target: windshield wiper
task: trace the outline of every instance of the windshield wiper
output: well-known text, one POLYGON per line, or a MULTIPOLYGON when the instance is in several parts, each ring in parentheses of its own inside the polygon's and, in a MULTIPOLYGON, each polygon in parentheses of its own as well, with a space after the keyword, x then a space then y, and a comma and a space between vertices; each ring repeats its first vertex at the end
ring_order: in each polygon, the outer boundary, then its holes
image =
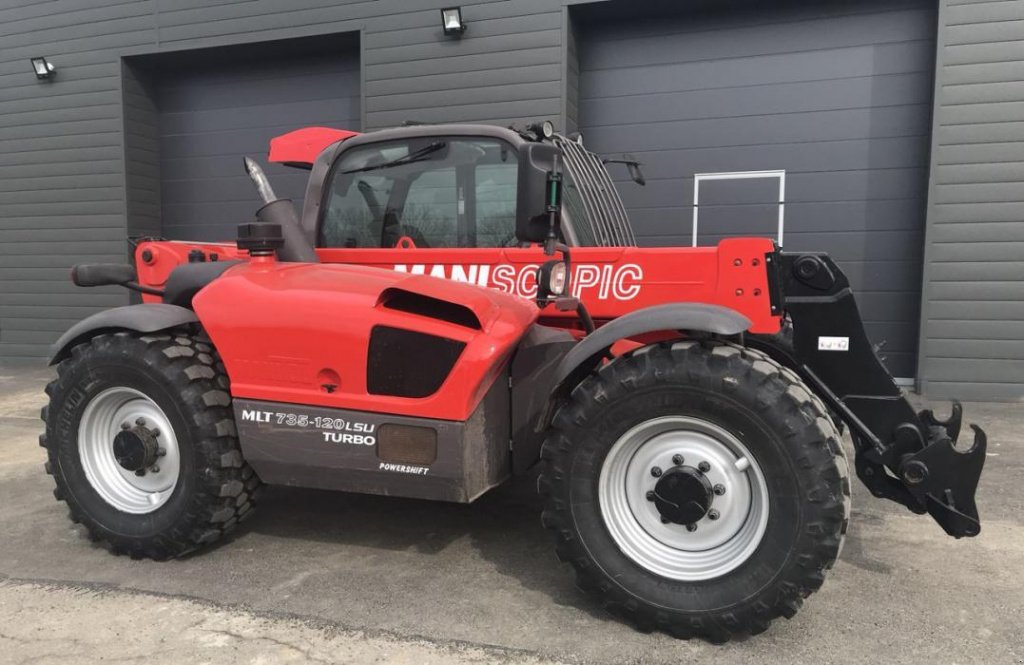
POLYGON ((447 143, 442 141, 438 141, 429 144, 405 156, 384 163, 343 171, 344 174, 351 174, 395 167, 424 160, 430 155, 446 147, 447 143))

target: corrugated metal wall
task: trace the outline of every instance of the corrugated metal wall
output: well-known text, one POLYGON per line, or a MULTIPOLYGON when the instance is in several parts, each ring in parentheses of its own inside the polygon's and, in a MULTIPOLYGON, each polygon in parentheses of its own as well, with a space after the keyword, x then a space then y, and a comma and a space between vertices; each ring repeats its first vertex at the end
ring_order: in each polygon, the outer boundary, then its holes
POLYGON ((111 0, 69 0, 58 5, 51 3, 6 2, 0 10, 0 357, 44 356, 50 343, 76 321, 100 309, 125 304, 128 298, 122 288, 79 290, 68 281, 68 268, 74 263, 123 261, 125 256, 126 216, 122 130, 121 66, 117 53, 153 42, 152 7, 147 3, 118 3, 111 0), (29 67, 29 57, 48 55, 58 67, 58 81, 38 82, 29 67))
MULTIPOLYGON (((361 31, 364 128, 374 129, 412 119, 427 121, 466 120, 503 123, 540 117, 573 117, 575 97, 565 7, 577 0, 476 0, 462 6, 470 29, 460 41, 441 37, 437 0, 217 0, 63 0, 56 2, 9 0, 0 7, 0 357, 41 357, 60 332, 87 314, 128 301, 121 289, 79 291, 67 282, 67 268, 76 261, 123 261, 126 233, 153 229, 158 196, 127 196, 125 166, 138 192, 160 177, 147 138, 132 133, 133 123, 153 122, 136 78, 122 71, 121 57, 353 31, 361 31), (47 55, 59 67, 54 82, 36 82, 27 62, 34 55, 47 55)), ((1024 1, 936 0, 940 3, 938 97, 925 273, 925 293, 920 366, 924 387, 932 394, 1021 399, 1024 392, 1024 228, 1024 96, 1024 1)))
POLYGON ((203 50, 209 56, 192 67, 170 54, 162 59, 160 71, 154 72, 159 110, 161 235, 171 239, 233 241, 238 224, 251 221, 259 202, 252 184, 242 167, 242 154, 260 160, 278 196, 290 198, 301 207, 309 175, 307 171, 263 162, 271 138, 303 126, 322 126, 361 130, 360 71, 358 41, 333 36, 332 43, 316 48, 301 48, 307 40, 284 40, 263 48, 243 48, 203 50))
POLYGON ((159 207, 159 164, 151 131, 156 112, 130 65, 122 75, 121 57, 354 31, 362 33, 363 52, 364 128, 375 129, 413 119, 425 121, 468 120, 505 124, 561 115, 562 3, 545 0, 481 0, 463 7, 470 30, 458 41, 442 36, 437 0, 263 0, 213 3, 206 0, 63 0, 59 3, 9 0, 0 7, 0 358, 43 357, 59 334, 90 313, 129 302, 123 288, 81 290, 68 283, 68 267, 77 262, 124 262, 127 233, 153 232, 159 207), (37 54, 49 57, 59 69, 54 81, 36 81, 28 61, 37 54), (126 163, 133 188, 125 191, 126 163))
MULTIPOLYGON (((694 174, 785 170, 784 248, 788 251, 826 251, 836 259, 854 288, 870 341, 884 344, 885 364, 896 377, 915 377, 935 54, 935 5, 929 0, 861 0, 857 2, 776 2, 769 10, 745 0, 717 0, 711 8, 674 11, 644 20, 578 14, 580 50, 579 123, 587 145, 604 154, 633 153, 643 163, 648 185, 637 188, 622 168, 612 169, 641 245, 690 245, 693 228, 694 174)), ((723 237, 776 235, 779 228, 779 179, 706 180, 700 190, 698 244, 714 245, 723 237)), ((601 14, 630 13, 631 4, 618 0, 599 6, 601 14)))
POLYGON ((951 0, 941 6, 929 218, 926 238, 920 378, 923 390, 932 398, 1024 400, 1024 2, 1017 0, 997 2, 971 2, 951 0))

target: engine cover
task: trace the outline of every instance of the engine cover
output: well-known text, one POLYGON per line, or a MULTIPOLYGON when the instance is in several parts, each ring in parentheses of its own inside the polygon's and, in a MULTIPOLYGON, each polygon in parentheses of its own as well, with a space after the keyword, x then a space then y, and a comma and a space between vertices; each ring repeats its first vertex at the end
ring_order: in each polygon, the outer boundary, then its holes
POLYGON ((466 421, 503 371, 520 340, 540 314, 534 302, 474 285, 362 266, 282 263, 270 261, 239 264, 201 290, 192 300, 195 312, 228 370, 233 398, 315 406, 353 411, 385 413, 439 420, 466 421))

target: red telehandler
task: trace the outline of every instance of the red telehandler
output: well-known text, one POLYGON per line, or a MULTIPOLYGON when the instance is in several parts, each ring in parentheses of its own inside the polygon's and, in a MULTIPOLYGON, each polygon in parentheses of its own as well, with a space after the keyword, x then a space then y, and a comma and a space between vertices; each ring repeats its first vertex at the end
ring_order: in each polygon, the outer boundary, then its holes
MULTIPOLYGON (((73 519, 116 553, 159 559, 178 556, 215 541, 251 514, 262 482, 466 503, 540 463, 538 487, 546 502, 542 516, 560 559, 574 566, 580 586, 639 627, 718 641, 763 631, 776 616, 792 617, 838 557, 850 517, 850 472, 838 431, 848 427, 855 447, 854 469, 871 493, 931 516, 951 537, 976 536, 980 528, 974 495, 985 458, 986 436, 976 425, 970 449, 955 447, 962 419, 959 404, 946 421, 913 409, 869 344, 848 279, 827 254, 782 252, 769 238, 727 239, 715 247, 639 248, 603 160, 542 122, 521 130, 478 125, 420 125, 364 133, 311 128, 275 139, 270 159, 311 169, 302 215, 274 191, 255 161, 245 164, 265 204, 232 244, 141 240, 135 246, 134 265, 77 265, 71 279, 80 286, 119 284, 142 294, 142 303, 104 311, 76 324, 56 343, 51 361, 58 368, 44 409, 46 466, 73 519)), ((635 181, 644 182, 638 163, 624 159, 635 181)))

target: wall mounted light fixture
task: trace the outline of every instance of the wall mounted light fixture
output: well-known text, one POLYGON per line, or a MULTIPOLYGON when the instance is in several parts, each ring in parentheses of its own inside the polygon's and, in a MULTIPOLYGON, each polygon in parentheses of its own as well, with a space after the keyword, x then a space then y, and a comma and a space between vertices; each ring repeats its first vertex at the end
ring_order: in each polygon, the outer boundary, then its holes
POLYGON ((48 79, 53 77, 56 72, 55 66, 45 57, 33 57, 31 61, 33 69, 38 79, 48 79))
POLYGON ((461 36, 466 30, 466 25, 463 20, 460 6, 441 9, 443 31, 446 36, 461 36))

